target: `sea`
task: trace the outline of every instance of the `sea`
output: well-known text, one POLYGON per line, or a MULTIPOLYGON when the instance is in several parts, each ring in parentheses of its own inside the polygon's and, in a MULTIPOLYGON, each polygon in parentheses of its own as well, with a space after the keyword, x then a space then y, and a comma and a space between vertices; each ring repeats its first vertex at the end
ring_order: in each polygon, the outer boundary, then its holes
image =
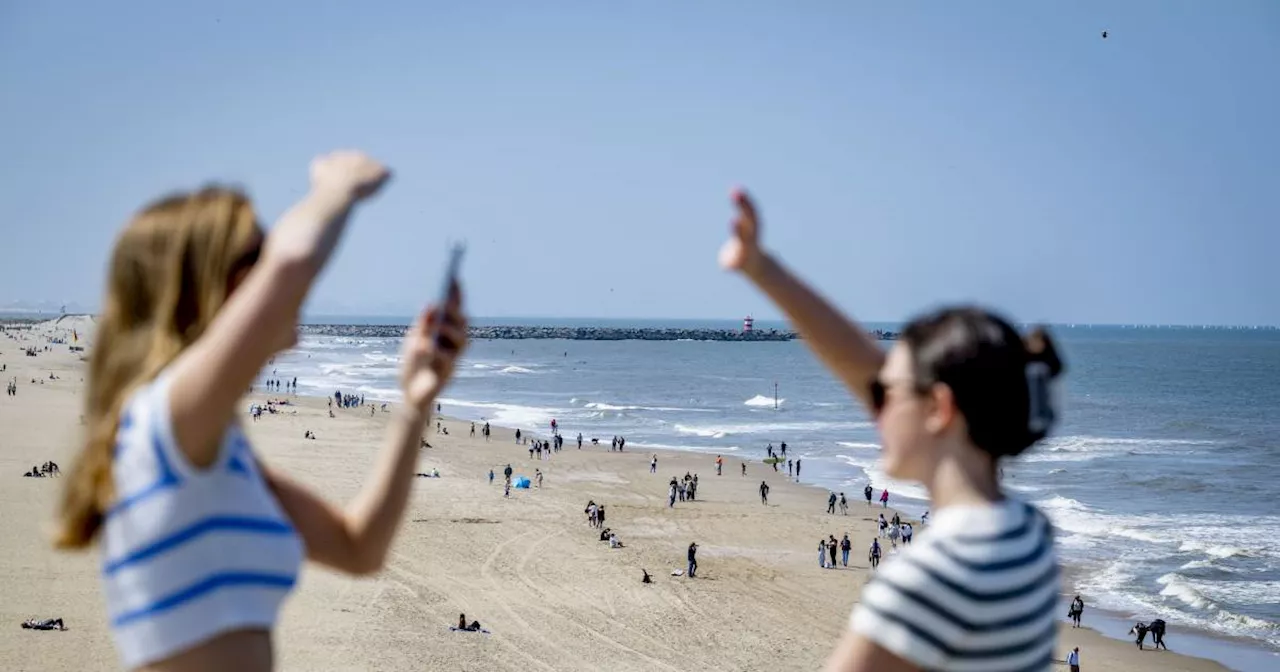
MULTIPOLYGON (((1051 328, 1066 357, 1062 421, 1050 438, 1004 466, 1004 486, 1047 512, 1057 527, 1057 543, 1075 591, 1116 623, 1165 618, 1176 650, 1179 632, 1200 633, 1190 640, 1216 642, 1187 652, 1217 658, 1236 669, 1280 669, 1280 388, 1280 329, 1063 325, 1051 328)), ((889 479, 878 464, 879 441, 873 421, 801 342, 484 340, 473 342, 442 402, 444 414, 547 435, 554 418, 567 438, 579 434, 605 442, 624 435, 629 450, 666 449, 699 452, 714 455, 760 463, 770 443, 803 460, 802 482, 844 493, 856 504, 866 484, 890 490, 890 505, 918 515, 930 507, 922 486, 889 479)), ((280 355, 264 374, 297 379, 300 392, 327 396, 338 390, 364 395, 367 400, 395 401, 398 339, 304 336, 295 349, 280 355)), ((644 327, 740 327, 738 323, 713 321, 525 320, 476 320, 478 324, 644 327)), ((312 323, 404 324, 408 319, 318 317, 312 323)), ((894 330, 893 323, 866 325, 894 330)), ((758 322, 756 328, 786 328, 758 322)))

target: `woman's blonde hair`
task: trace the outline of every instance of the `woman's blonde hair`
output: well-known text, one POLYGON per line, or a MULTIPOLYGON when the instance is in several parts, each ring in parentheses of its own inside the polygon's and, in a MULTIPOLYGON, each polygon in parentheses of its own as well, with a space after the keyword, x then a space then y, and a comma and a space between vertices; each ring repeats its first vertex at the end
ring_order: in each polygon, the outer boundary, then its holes
POLYGON ((202 334, 229 295, 233 278, 253 263, 262 238, 249 198, 236 190, 212 187, 193 193, 176 194, 154 202, 134 217, 116 241, 110 264, 105 297, 89 359, 89 379, 85 418, 87 438, 66 483, 56 525, 54 545, 65 550, 90 546, 115 495, 111 468, 121 406, 131 392, 151 380, 202 334))

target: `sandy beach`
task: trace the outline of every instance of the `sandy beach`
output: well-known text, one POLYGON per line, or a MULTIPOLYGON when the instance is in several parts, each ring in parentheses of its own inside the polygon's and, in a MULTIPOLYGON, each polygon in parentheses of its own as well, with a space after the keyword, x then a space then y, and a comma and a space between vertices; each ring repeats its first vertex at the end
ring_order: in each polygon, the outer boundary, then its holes
MULTIPOLYGON (((527 446, 516 446, 510 431, 496 427, 490 442, 469 436, 470 423, 445 420, 449 436, 429 432, 417 471, 439 470, 441 478, 419 478, 388 567, 374 577, 356 580, 309 565, 285 609, 276 639, 278 666, 285 670, 780 670, 818 670, 842 632, 868 574, 865 549, 875 535, 874 518, 881 511, 851 492, 849 516, 827 515, 825 491, 796 484, 757 461, 741 476, 740 460, 726 458, 723 476, 715 476, 714 455, 660 451, 656 476, 649 473, 650 452, 610 453, 608 445, 577 447, 570 441, 548 460, 530 460, 527 446), (815 556, 818 539, 847 533, 854 544, 849 569, 820 569, 815 556), (589 499, 607 506, 606 526, 616 531, 626 547, 611 550, 587 524, 583 510, 589 499), (666 483, 687 472, 699 474, 698 501, 666 506, 666 483), (515 489, 504 499, 501 471, 509 462, 517 475, 545 474, 542 489, 515 489), (688 543, 698 542, 698 579, 670 576, 684 566, 688 543), (450 633, 461 611, 493 634, 450 633), (772 486, 768 507, 761 504, 757 490, 762 479, 772 486), (655 583, 641 584, 642 567, 655 583)), ((96 554, 62 554, 51 549, 46 532, 62 484, 58 480, 20 477, 50 458, 69 471, 79 440, 85 363, 64 344, 48 345, 86 318, 0 333, 0 379, 18 379, 17 395, 0 397, 0 472, 8 484, 0 490, 0 560, 5 598, 1 603, 0 668, 7 670, 118 670, 99 590, 96 554), (64 618, 67 632, 36 632, 18 628, 25 618, 64 618), (42 350, 33 358, 22 352, 28 346, 42 350)), ((389 413, 367 408, 340 410, 330 419, 325 401, 258 392, 244 403, 286 398, 289 404, 255 422, 242 419, 262 460, 288 471, 339 503, 355 495, 380 445, 389 413)), ((1216 663, 1171 652, 1144 651, 1086 629, 1073 630, 1063 622, 1058 660, 1073 646, 1081 647, 1083 670, 1188 672, 1226 669, 1216 663)), ((83 346, 88 329, 76 328, 83 346)))

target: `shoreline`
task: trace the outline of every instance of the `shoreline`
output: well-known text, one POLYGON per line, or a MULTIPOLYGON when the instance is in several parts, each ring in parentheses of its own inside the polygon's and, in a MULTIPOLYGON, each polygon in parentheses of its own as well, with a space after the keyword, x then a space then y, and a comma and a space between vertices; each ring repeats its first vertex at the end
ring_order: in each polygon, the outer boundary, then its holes
MULTIPOLYGON (((346 577, 309 565, 300 586, 287 602, 277 634, 279 669, 662 669, 817 669, 831 651, 869 573, 860 553, 875 535, 874 522, 854 501, 848 517, 825 514, 825 491, 748 460, 748 477, 738 475, 740 457, 727 452, 725 476, 714 476, 714 453, 652 448, 610 454, 607 447, 571 443, 549 460, 530 461, 506 429, 495 427, 491 442, 468 438, 469 421, 448 412, 449 436, 425 433, 433 448, 421 450, 418 471, 441 470, 441 479, 418 479, 387 568, 366 580, 346 577), (848 531, 854 547, 849 569, 821 570, 813 563, 811 538, 848 531), (539 468, 547 475, 544 489, 514 490, 510 500, 486 481, 486 471, 509 463, 527 477, 539 468), (578 516, 588 498, 608 505, 607 525, 618 531, 627 549, 604 548, 578 516), (665 507, 666 479, 686 471, 700 473, 699 501, 665 507), (462 610, 495 633, 483 638, 447 633, 462 610), (684 565, 683 549, 691 539, 699 542, 700 579, 669 576, 684 565), (754 488, 761 477, 772 485, 769 507, 761 506, 754 488), (648 475, 648 455, 659 454, 659 475, 648 475), (641 567, 654 574, 654 585, 639 584, 641 567)), ((71 629, 64 633, 33 633, 13 627, 0 636, 0 657, 14 669, 115 669, 99 587, 96 554, 60 554, 51 550, 43 533, 61 482, 17 476, 32 465, 54 458, 68 470, 78 437, 84 363, 63 345, 29 359, 0 334, 0 360, 21 383, 18 396, 0 402, 0 459, 7 477, 19 479, 0 495, 8 515, 0 519, 0 533, 17 542, 0 549, 8 599, 0 608, 9 621, 63 616, 71 629)), ((290 398, 282 413, 242 421, 259 455, 339 503, 350 500, 363 482, 390 414, 361 408, 337 410, 329 419, 325 399, 259 392, 244 401, 290 398), (302 438, 305 430, 316 431, 316 441, 302 438)), ((1172 652, 1139 654, 1133 646, 1092 631, 1075 631, 1060 625, 1058 660, 1074 645, 1081 646, 1085 669, 1163 672, 1221 670, 1217 663, 1172 652)), ((49 335, 36 328, 13 337, 43 347, 49 335)))

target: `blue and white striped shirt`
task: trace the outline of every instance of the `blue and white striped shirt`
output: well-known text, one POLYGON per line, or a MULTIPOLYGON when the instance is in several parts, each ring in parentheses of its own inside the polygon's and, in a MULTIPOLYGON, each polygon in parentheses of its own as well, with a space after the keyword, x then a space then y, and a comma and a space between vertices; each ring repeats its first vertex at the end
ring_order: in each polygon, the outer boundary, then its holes
POLYGON ((268 488, 241 428, 235 423, 227 429, 216 462, 204 470, 191 465, 175 443, 170 420, 167 378, 163 372, 156 380, 136 391, 122 409, 112 472, 117 500, 106 514, 102 532, 102 572, 111 632, 125 668, 132 669, 166 659, 230 630, 272 628, 282 601, 295 583, 304 555, 301 539, 268 488))
POLYGON ((993 505, 951 507, 938 511, 920 540, 884 564, 864 589, 851 618, 852 629, 921 669, 961 672, 1041 672, 1051 669, 1057 631, 1053 613, 1059 598, 1059 570, 1050 522, 1031 505, 1009 499, 993 505))

